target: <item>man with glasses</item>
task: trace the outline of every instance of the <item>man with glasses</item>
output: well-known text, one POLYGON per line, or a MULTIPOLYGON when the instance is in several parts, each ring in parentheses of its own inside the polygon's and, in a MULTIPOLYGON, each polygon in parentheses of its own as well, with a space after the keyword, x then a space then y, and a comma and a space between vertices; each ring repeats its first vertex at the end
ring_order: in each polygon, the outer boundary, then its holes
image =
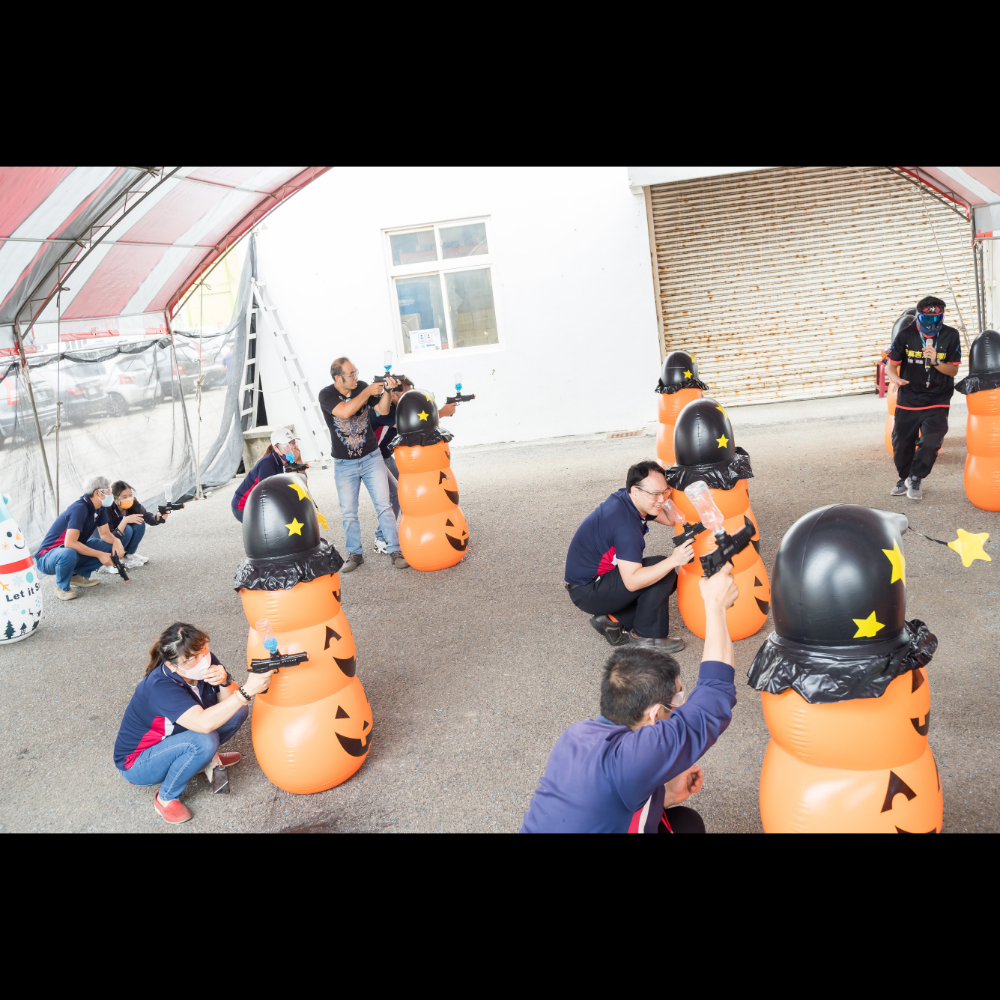
POLYGON ((961 355, 960 337, 957 330, 942 323, 946 304, 939 298, 928 296, 917 302, 915 315, 898 333, 887 355, 886 373, 888 378, 899 387, 892 438, 893 456, 899 479, 890 492, 894 496, 904 495, 913 500, 922 500, 921 482, 930 473, 948 429, 948 415, 961 355))
POLYGON ((126 558, 122 542, 112 534, 109 524, 107 509, 115 502, 108 479, 98 475, 87 484, 84 495, 72 503, 56 518, 45 537, 36 556, 36 562, 40 573, 56 576, 56 597, 63 601, 76 599, 80 595, 71 586, 82 589, 99 585, 99 581, 90 579, 90 575, 101 565, 112 565, 112 550, 122 561, 126 558), (104 551, 88 546, 81 539, 90 539, 96 530, 110 550, 104 551))
POLYGON ((351 573, 364 562, 358 512, 360 486, 363 481, 375 507, 379 529, 394 568, 409 568, 400 550, 397 526, 391 503, 387 470, 369 419, 369 400, 378 399, 374 408, 381 417, 389 413, 392 392, 398 381, 390 376, 384 385, 389 391, 384 392, 382 383, 368 384, 359 380, 356 367, 346 356, 333 361, 330 371, 334 383, 319 392, 319 403, 330 431, 336 484, 348 554, 340 573, 351 573))
POLYGON ((573 537, 567 554, 565 584, 574 605, 591 615, 591 624, 612 646, 632 641, 671 653, 685 649, 683 639, 670 637, 668 599, 677 587, 676 569, 693 559, 693 542, 676 547, 670 556, 643 557, 648 520, 670 527, 674 524, 663 509, 671 493, 658 462, 642 461, 628 469, 625 488, 618 490, 585 518, 573 537))

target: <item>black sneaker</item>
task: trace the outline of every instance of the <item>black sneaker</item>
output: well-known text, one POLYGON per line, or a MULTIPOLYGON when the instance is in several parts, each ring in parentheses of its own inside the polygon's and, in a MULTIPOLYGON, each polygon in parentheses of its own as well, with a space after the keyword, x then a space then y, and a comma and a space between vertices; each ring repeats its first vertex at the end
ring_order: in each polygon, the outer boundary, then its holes
POLYGON ((682 639, 674 637, 654 638, 640 637, 631 631, 628 635, 631 641, 636 645, 655 648, 667 653, 679 652, 685 649, 685 644, 682 639))
POLYGON ((629 641, 628 633, 623 630, 621 624, 607 615, 591 616, 590 623, 593 628, 601 634, 611 646, 616 646, 624 644, 629 641))
POLYGON ((349 553, 342 566, 339 572, 343 574, 353 572, 364 562, 363 555, 353 553, 349 553))
POLYGON ((923 496, 921 488, 921 479, 912 476, 907 479, 907 489, 906 494, 909 499, 916 500, 921 500, 923 496))
POLYGON ((890 492, 890 495, 895 496, 901 496, 907 494, 907 480, 900 479, 890 492))

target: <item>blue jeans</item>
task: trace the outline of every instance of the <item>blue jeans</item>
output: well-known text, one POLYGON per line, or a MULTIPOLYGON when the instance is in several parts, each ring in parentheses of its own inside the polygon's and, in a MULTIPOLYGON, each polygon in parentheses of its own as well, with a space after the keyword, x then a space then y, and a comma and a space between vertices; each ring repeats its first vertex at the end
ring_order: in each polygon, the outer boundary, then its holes
MULTIPOLYGON (((390 495, 390 501, 395 517, 398 519, 400 515, 400 508, 398 500, 398 480, 399 474, 395 459, 391 454, 385 461, 387 470, 390 495)), ((380 530, 376 530, 376 537, 380 537, 380 530)))
POLYGON ((159 792, 161 802, 168 802, 181 796, 189 780, 208 765, 219 748, 233 737, 248 717, 250 707, 244 704, 232 718, 213 732, 203 733, 184 731, 170 736, 143 751, 128 770, 119 769, 122 776, 133 785, 145 786, 161 783, 159 792))
MULTIPOLYGON (((59 547, 50 550, 35 560, 40 572, 49 575, 56 575, 56 586, 63 591, 69 591, 71 578, 75 574, 87 577, 102 565, 97 557, 82 555, 72 548, 59 547)), ((92 547, 88 541, 87 546, 92 547)))
MULTIPOLYGON (((122 542, 126 555, 131 555, 135 553, 145 533, 147 525, 143 523, 126 525, 122 530, 122 542)), ((101 539, 96 533, 86 544, 90 547, 109 553, 113 550, 111 545, 101 539)))
POLYGON ((361 481, 363 481, 373 503, 378 519, 377 537, 385 541, 390 553, 399 551, 398 531, 390 500, 388 472, 380 452, 376 450, 359 459, 334 459, 335 480, 341 512, 347 552, 362 554, 360 526, 357 514, 361 481))

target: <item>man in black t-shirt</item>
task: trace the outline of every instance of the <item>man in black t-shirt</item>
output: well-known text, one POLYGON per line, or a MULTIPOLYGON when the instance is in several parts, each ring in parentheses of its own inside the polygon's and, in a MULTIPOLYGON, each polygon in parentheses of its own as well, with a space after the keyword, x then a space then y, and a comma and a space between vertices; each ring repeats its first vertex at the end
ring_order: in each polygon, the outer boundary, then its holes
MULTIPOLYGON (((383 383, 368 384, 359 381, 356 366, 347 358, 337 358, 330 367, 334 384, 319 391, 319 403, 330 430, 336 482, 348 555, 340 573, 350 573, 363 563, 363 558, 358 510, 360 486, 363 481, 374 505, 378 518, 378 525, 394 567, 407 569, 408 565, 400 552, 398 532, 390 500, 388 474, 369 420, 369 400, 377 399, 376 410, 382 416, 389 414, 390 392, 383 393, 383 383)), ((396 381, 390 377, 384 385, 391 391, 395 387, 396 381)))
POLYGON ((946 304, 939 298, 928 296, 917 302, 915 315, 898 332, 887 355, 886 373, 889 380, 899 386, 892 437, 894 462, 900 479, 890 493, 896 497, 905 494, 911 499, 922 500, 921 481, 930 473, 948 428, 948 415, 961 353, 958 331, 942 323, 946 304))

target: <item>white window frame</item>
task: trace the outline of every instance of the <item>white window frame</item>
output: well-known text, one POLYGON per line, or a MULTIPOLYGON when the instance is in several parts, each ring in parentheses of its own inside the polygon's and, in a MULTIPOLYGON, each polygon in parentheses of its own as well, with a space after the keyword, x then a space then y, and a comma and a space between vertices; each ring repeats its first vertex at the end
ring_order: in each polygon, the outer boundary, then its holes
POLYGON ((493 235, 490 216, 470 217, 396 227, 383 228, 383 241, 389 288, 393 333, 397 357, 408 364, 412 361, 431 358, 442 359, 451 356, 463 356, 485 353, 493 353, 504 349, 504 343, 497 268, 493 251, 493 235), (445 276, 451 273, 490 269, 497 331, 497 343, 455 349, 445 276), (430 276, 439 275, 445 326, 444 334, 448 344, 447 350, 418 352, 407 351, 408 345, 404 339, 396 283, 396 278, 430 276), (485 224, 488 253, 444 260, 441 243, 441 229, 470 224, 485 224), (393 265, 390 236, 408 234, 433 229, 438 260, 404 265, 393 265))

